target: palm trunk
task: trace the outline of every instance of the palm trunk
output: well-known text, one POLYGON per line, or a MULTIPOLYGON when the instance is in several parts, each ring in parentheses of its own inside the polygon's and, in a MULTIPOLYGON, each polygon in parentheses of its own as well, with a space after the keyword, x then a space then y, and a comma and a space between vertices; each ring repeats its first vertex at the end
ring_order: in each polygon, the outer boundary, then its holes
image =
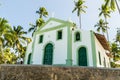
POLYGON ((79 18, 80 30, 82 25, 81 22, 81 14, 80 12, 79 18))
POLYGON ((117 2, 117 0, 115 0, 116 5, 119 13, 120 15, 120 10, 119 6, 117 2))
POLYGON ((109 34, 108 29, 106 30, 107 34, 107 39, 109 43, 109 34))
MULTIPOLYGON (((106 29, 107 39, 109 43, 109 39, 108 28, 106 29)), ((107 18, 105 16, 105 22, 107 23, 107 18)), ((105 25, 107 26, 107 24, 105 25)))

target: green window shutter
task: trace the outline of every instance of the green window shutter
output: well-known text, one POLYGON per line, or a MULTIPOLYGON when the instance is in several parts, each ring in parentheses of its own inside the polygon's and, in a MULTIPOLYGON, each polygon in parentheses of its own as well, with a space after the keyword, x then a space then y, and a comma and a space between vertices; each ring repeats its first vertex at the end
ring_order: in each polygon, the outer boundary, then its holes
POLYGON ((42 43, 43 41, 43 35, 40 35, 39 39, 39 43, 42 43))
POLYGON ((28 56, 28 59, 27 64, 30 64, 31 54, 31 52, 28 56))
POLYGON ((62 30, 61 30, 57 32, 57 39, 59 39, 57 40, 62 39, 62 30))
POLYGON ((80 33, 78 31, 75 36, 75 41, 79 41, 80 39, 80 33))
POLYGON ((100 52, 98 52, 99 59, 99 63, 101 66, 101 57, 100 52))

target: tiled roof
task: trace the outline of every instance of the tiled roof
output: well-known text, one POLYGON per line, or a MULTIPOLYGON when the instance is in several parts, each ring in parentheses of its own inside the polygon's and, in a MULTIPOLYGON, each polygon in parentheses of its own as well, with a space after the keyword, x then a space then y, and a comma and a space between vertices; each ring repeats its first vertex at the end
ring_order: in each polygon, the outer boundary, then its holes
POLYGON ((99 33, 94 33, 96 37, 103 47, 104 49, 110 51, 110 48, 108 43, 104 35, 98 34, 99 33))

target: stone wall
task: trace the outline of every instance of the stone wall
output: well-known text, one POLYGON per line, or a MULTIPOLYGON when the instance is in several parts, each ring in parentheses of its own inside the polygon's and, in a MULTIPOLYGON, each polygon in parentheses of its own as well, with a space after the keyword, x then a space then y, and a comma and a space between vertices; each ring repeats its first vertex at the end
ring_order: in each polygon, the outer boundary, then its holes
POLYGON ((84 67, 71 67, 63 66, 65 67, 61 66, 48 66, 32 65, 0 65, 0 80, 120 80, 120 69, 116 69, 100 68, 84 67))

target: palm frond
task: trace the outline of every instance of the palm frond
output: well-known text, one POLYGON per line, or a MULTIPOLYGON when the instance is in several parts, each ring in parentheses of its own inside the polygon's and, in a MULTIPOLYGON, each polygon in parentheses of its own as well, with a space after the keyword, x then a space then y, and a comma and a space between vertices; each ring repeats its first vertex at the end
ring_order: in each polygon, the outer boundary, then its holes
POLYGON ((75 7, 72 12, 72 13, 76 11, 78 9, 75 7))
POLYGON ((28 32, 30 32, 34 30, 36 28, 32 27, 30 28, 29 28, 28 32))
POLYGON ((111 0, 111 4, 110 2, 111 5, 110 6, 113 11, 115 11, 116 7, 115 4, 115 0, 111 0))

